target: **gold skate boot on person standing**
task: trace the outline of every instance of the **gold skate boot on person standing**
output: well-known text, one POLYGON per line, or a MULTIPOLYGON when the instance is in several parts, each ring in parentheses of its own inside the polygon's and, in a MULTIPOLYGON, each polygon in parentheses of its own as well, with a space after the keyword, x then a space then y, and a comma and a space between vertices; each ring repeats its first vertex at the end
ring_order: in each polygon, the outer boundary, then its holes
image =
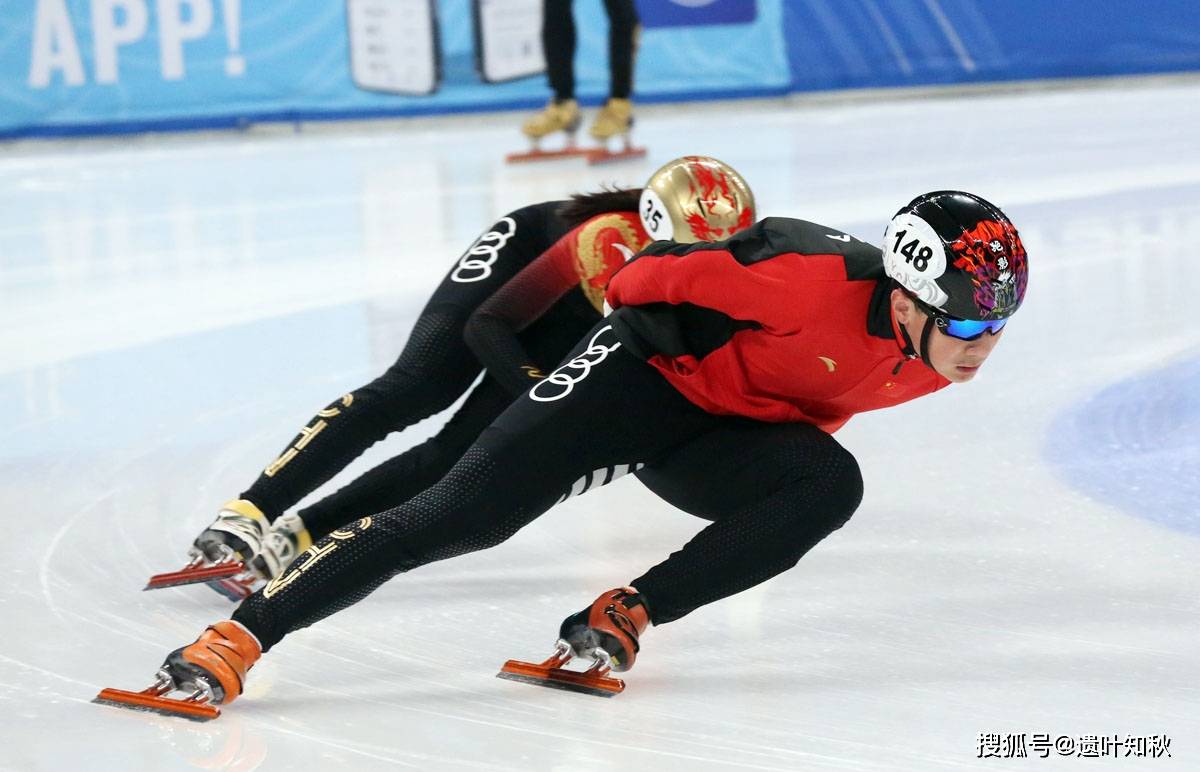
POLYGON ((561 131, 565 132, 572 137, 581 124, 581 115, 575 99, 561 101, 551 100, 543 111, 526 120, 522 127, 522 132, 532 140, 537 141, 548 135, 561 131))
POLYGON ((630 134, 634 123, 632 101, 624 98, 610 98, 598 112, 589 130, 589 134, 600 143, 600 147, 589 154, 589 163, 599 163, 630 158, 639 158, 645 156, 646 149, 632 146, 630 134), (616 150, 610 150, 610 142, 616 138, 621 141, 621 147, 616 150))
POLYGON ((582 122, 581 114, 576 99, 560 100, 552 99, 542 111, 526 120, 522 127, 522 132, 532 142, 532 149, 525 153, 516 153, 506 156, 507 162, 515 162, 574 157, 586 155, 588 151, 576 146, 575 136, 582 122), (541 150, 540 143, 543 138, 562 131, 566 137, 565 146, 560 150, 541 150))

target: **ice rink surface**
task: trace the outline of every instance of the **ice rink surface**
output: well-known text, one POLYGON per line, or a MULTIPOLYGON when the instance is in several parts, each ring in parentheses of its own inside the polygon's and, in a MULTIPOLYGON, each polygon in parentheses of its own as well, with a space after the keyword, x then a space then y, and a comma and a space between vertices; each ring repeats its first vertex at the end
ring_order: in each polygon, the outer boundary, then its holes
MULTIPOLYGON (((522 146, 513 115, 236 134, 17 144, 0 149, 0 396, 11 411, 0 445, 0 504, 8 531, 0 546, 6 579, 0 593, 0 769, 263 769, 707 770, 1200 769, 1200 324, 1196 324, 1200 187, 1200 80, 1114 82, 1091 88, 893 100, 754 102, 645 109, 638 138, 652 150, 647 160, 591 169, 578 160, 510 168, 500 157, 522 146), (703 524, 659 502, 630 477, 556 508, 498 548, 403 574, 361 604, 286 639, 254 668, 246 695, 214 722, 199 724, 89 704, 100 687, 144 688, 163 656, 233 610, 204 586, 141 593, 148 575, 179 566, 190 539, 271 460, 319 407, 381 372, 397 355, 426 296, 478 232, 508 209, 613 182, 639 186, 659 163, 682 153, 712 154, 735 165, 755 188, 761 213, 814 219, 876 242, 894 209, 926 189, 967 188, 1002 205, 1021 229, 1033 266, 1027 302, 976 381, 885 412, 862 414, 837 435, 861 462, 867 494, 855 517, 784 576, 647 633, 626 693, 608 701, 494 679, 504 659, 545 657, 562 618, 664 558, 703 524), (1036 734, 1058 739, 1170 737, 1170 758, 1091 759, 1033 748, 1036 734), (980 734, 1026 735, 1028 759, 980 758, 980 734)), ((325 490, 431 434, 437 417, 379 444, 325 490)))

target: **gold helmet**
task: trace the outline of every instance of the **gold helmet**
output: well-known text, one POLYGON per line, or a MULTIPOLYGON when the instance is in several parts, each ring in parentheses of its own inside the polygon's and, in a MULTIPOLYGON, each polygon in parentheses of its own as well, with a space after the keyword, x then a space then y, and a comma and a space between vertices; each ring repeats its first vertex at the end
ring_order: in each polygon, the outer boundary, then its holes
POLYGON ((668 240, 685 243, 723 240, 755 223, 756 215, 753 194, 744 179, 730 166, 714 158, 701 156, 684 156, 668 162, 651 176, 641 194, 639 210, 643 227, 653 240, 668 240))

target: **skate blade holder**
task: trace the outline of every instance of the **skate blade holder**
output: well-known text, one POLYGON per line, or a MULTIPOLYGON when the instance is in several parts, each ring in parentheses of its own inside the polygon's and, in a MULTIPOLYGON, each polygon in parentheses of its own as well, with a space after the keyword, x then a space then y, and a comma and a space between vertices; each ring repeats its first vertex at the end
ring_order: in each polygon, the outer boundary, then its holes
POLYGON ((576 144, 575 131, 568 131, 565 144, 560 150, 544 150, 540 148, 540 138, 531 139, 532 146, 530 150, 526 152, 506 154, 505 159, 506 163, 519 163, 550 160, 558 160, 588 157, 593 149, 580 147, 576 144))
POLYGON ((620 148, 614 151, 609 149, 607 142, 596 148, 591 149, 587 155, 588 165, 594 165, 644 158, 648 152, 645 147, 634 146, 629 133, 620 135, 622 142, 620 148))
POLYGON ((541 150, 536 143, 530 151, 518 153, 510 153, 505 156, 505 162, 510 163, 517 163, 590 157, 595 150, 591 148, 578 147, 571 139, 563 149, 553 150, 541 150))
POLYGON ((143 590, 151 590, 207 582, 213 583, 214 588, 228 596, 230 595, 217 584, 221 581, 245 572, 246 568, 242 561, 231 558, 209 565, 203 565, 204 556, 197 556, 182 569, 178 571, 159 574, 151 577, 143 590))
POLYGON ((93 703, 186 718, 198 721, 205 721, 217 718, 220 714, 220 709, 211 703, 210 694, 204 688, 198 687, 185 698, 173 698, 165 696, 174 690, 171 678, 164 673, 160 673, 156 682, 143 691, 137 692, 108 688, 103 689, 92 701, 93 703))
POLYGON ((570 646, 564 642, 560 642, 552 656, 540 664, 511 660, 507 661, 497 674, 498 678, 598 696, 611 697, 622 692, 626 688, 623 680, 608 676, 611 667, 607 657, 599 658, 585 671, 568 670, 563 667, 573 658, 570 646))

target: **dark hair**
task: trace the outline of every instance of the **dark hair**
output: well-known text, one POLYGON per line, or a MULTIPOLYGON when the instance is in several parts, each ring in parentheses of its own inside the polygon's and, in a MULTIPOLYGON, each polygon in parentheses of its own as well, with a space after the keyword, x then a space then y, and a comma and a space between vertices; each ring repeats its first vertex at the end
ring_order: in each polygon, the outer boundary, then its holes
POLYGON ((589 193, 577 193, 572 195, 570 200, 559 207, 557 214, 570 228, 574 228, 589 219, 598 215, 613 212, 638 212, 642 188, 629 189, 604 186, 600 191, 589 193))

